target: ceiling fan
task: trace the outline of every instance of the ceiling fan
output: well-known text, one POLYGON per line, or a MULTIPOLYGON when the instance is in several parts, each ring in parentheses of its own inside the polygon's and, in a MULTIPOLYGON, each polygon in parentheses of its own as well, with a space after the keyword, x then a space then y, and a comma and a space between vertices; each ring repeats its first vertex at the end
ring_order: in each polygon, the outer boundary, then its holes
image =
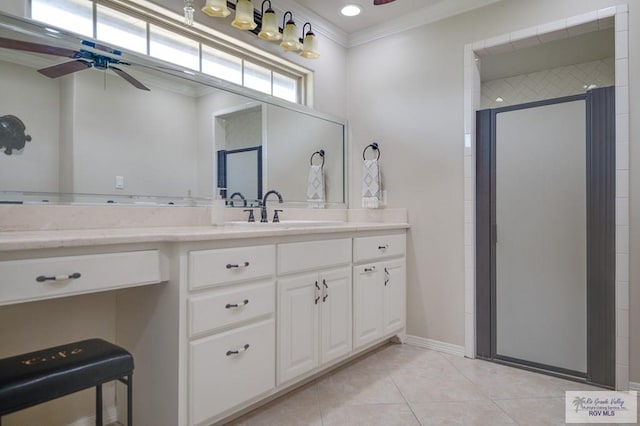
MULTIPOLYGON (((131 64, 112 57, 99 54, 83 49, 76 50, 17 40, 0 37, 0 48, 5 48, 70 58, 75 60, 37 70, 38 72, 50 78, 56 78, 90 68, 95 68, 101 70, 111 70, 125 80, 135 87, 141 90, 150 91, 147 87, 128 73, 113 65, 125 65, 130 66, 131 64)), ((83 40, 82 44, 89 47, 107 52, 116 55, 121 55, 120 51, 92 42, 83 40)))
POLYGON ((393 2, 394 0, 374 0, 373 3, 375 5, 381 5, 393 2))

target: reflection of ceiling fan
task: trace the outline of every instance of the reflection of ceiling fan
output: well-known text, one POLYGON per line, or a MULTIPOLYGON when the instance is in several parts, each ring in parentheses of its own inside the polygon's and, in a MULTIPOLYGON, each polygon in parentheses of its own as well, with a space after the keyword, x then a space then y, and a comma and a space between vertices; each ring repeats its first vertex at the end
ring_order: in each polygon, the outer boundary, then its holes
POLYGON ((395 1, 396 0, 374 0, 373 3, 375 5, 381 5, 395 1))
MULTIPOLYGON (((82 49, 78 51, 74 50, 41 44, 4 38, 0 37, 0 48, 4 48, 71 58, 75 60, 37 70, 38 72, 50 78, 56 78, 79 71, 91 68, 102 70, 110 69, 138 89, 149 91, 150 89, 145 86, 139 81, 129 74, 113 64, 126 65, 132 64, 107 56, 98 54, 82 49)), ((122 54, 118 51, 89 41, 83 41, 83 45, 108 52, 117 55, 122 54)))

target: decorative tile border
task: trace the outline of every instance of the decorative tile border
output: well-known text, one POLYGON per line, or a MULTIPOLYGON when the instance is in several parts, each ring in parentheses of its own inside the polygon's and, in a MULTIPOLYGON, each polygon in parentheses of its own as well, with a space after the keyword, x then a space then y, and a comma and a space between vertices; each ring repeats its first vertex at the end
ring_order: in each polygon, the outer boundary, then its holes
POLYGON ((517 31, 466 45, 464 51, 464 222, 465 284, 465 356, 475 358, 475 176, 475 111, 480 108, 481 85, 477 57, 510 51, 615 26, 615 45, 616 119, 616 389, 626 391, 629 387, 629 223, 629 89, 628 48, 628 5, 624 4, 517 31))

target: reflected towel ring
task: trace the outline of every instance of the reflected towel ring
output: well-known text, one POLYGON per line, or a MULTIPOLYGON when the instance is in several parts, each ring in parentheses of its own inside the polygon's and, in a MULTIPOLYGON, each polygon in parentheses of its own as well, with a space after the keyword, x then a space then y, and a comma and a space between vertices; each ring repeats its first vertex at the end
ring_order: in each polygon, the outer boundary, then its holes
POLYGON ((325 151, 322 149, 313 153, 310 159, 310 164, 313 165, 313 161, 315 156, 318 155, 321 157, 322 161, 321 167, 325 166, 324 165, 325 159, 325 151))
POLYGON ((376 160, 379 160, 381 151, 380 150, 377 142, 373 142, 373 143, 365 147, 365 148, 363 151, 363 160, 366 160, 365 154, 369 148, 370 148, 375 151, 377 151, 377 156, 376 160))

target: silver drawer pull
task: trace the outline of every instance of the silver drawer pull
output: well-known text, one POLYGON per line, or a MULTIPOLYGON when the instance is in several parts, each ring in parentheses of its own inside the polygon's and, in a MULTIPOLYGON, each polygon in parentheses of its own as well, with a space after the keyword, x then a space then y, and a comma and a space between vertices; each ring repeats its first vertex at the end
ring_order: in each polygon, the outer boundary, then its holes
POLYGON ((364 272, 373 272, 377 269, 375 268, 377 267, 373 266, 369 268, 364 268, 364 272))
POLYGON ((226 356, 237 355, 248 350, 250 346, 249 344, 245 344, 243 347, 236 350, 230 350, 226 352, 226 356))
POLYGON ((389 248, 389 244, 384 245, 378 246, 378 249, 381 250, 385 250, 389 248))
POLYGON ((227 309, 244 307, 245 306, 250 303, 248 299, 245 299, 243 302, 231 304, 226 304, 225 308, 227 309))
POLYGON ((250 264, 249 262, 245 262, 241 264, 228 264, 226 265, 226 269, 236 269, 245 268, 249 266, 250 264))
POLYGON ((67 275, 47 276, 42 275, 37 277, 36 280, 37 282, 56 281, 61 281, 66 280, 77 279, 81 277, 81 274, 77 272, 67 275))

